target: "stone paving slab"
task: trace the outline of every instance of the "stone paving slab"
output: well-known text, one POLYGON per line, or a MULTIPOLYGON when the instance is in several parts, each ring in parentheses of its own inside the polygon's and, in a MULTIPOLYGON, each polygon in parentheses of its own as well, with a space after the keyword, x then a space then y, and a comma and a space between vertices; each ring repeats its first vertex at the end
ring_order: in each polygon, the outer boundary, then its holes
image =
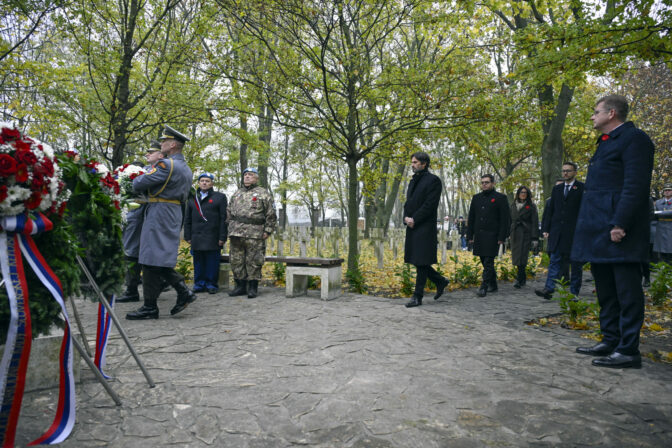
MULTIPOLYGON (((83 382, 77 386, 77 419, 74 431, 62 447, 131 447, 170 446, 283 447, 287 446, 338 447, 625 446, 657 447, 672 446, 672 367, 644 359, 642 370, 614 370, 591 367, 591 358, 575 354, 575 346, 590 343, 569 330, 529 327, 524 321, 559 312, 558 304, 536 298, 532 289, 541 283, 516 290, 509 284, 501 284, 499 292, 478 299, 473 289, 449 293, 436 302, 428 297, 422 307, 406 309, 403 300, 348 294, 330 302, 319 300, 319 291, 311 291, 309 296, 286 299, 282 288, 263 288, 256 299, 203 294, 180 315, 169 317, 176 295, 165 292, 160 301, 161 319, 149 321, 121 321, 158 386, 151 389, 115 330, 110 338, 107 373, 116 378, 111 384, 124 403, 117 408, 85 366, 82 370, 83 382)), ((57 399, 56 390, 27 393, 19 423, 17 442, 21 446, 39 436, 51 423, 57 399)), ((87 336, 94 338, 96 305, 79 301, 79 308, 88 323, 87 336)), ((120 318, 138 304, 118 304, 117 311, 120 318)))

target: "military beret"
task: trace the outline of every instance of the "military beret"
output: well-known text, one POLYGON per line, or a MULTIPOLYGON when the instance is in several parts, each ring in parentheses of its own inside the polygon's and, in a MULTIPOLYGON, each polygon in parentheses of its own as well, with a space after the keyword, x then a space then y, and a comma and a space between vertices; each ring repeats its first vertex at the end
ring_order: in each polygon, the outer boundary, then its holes
POLYGON ((245 172, 250 172, 254 173, 258 175, 258 170, 255 168, 249 167, 244 170, 243 169, 243 174, 247 173, 245 172))
POLYGON ((665 184, 664 185, 663 190, 672 190, 672 183, 667 183, 665 184))
POLYGON ((211 179, 209 180, 214 180, 214 175, 211 173, 207 172, 203 172, 198 176, 198 180, 199 180, 204 177, 211 179))
POLYGON ((166 125, 161 136, 160 135, 159 140, 174 139, 184 143, 190 140, 185 135, 166 125))

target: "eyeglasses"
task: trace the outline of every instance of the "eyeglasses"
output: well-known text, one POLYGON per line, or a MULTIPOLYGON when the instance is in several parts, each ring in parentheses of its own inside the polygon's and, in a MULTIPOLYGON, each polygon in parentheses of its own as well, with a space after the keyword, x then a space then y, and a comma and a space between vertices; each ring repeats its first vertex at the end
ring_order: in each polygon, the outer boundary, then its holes
POLYGON ((492 182, 488 181, 481 181, 481 184, 489 184, 492 182))
POLYGON ((562 173, 570 173, 575 171, 572 169, 564 169, 563 168, 562 173))

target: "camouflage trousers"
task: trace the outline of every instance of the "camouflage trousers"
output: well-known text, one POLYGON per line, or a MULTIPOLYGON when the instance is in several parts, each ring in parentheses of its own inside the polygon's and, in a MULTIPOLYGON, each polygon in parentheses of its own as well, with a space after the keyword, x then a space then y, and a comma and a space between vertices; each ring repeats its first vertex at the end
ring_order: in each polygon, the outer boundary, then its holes
POLYGON ((231 236, 230 238, 230 263, 234 278, 238 280, 261 280, 262 274, 261 272, 264 262, 266 246, 266 240, 231 236))

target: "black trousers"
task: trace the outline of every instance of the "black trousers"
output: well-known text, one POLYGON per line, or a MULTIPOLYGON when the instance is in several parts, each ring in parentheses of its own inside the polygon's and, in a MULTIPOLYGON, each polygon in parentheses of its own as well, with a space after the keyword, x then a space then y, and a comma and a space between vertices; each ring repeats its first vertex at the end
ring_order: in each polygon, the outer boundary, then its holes
POLYGON ((164 282, 174 287, 177 291, 179 295, 187 287, 184 283, 184 277, 172 268, 142 265, 143 287, 143 293, 144 305, 150 307, 156 307, 158 298, 162 291, 164 286, 164 282))
POLYGON ((423 297, 424 293, 424 289, 428 277, 436 286, 445 279, 430 265, 416 265, 416 281, 414 293, 414 297, 423 297))
POLYGON ((603 336, 603 342, 616 347, 615 351, 627 355, 634 355, 639 354, 639 340, 640 332, 644 319, 645 300, 642 287, 641 263, 626 263, 598 264, 592 263, 591 269, 595 282, 600 310, 600 325, 603 336))
POLYGON ((141 276, 142 266, 138 263, 138 258, 126 256, 127 266, 128 266, 125 279, 126 286, 126 290, 133 293, 137 294, 138 287, 141 281, 141 276))
POLYGON ((483 267, 482 282, 483 286, 497 286, 497 280, 494 262, 495 256, 491 257, 481 256, 480 259, 483 267))

